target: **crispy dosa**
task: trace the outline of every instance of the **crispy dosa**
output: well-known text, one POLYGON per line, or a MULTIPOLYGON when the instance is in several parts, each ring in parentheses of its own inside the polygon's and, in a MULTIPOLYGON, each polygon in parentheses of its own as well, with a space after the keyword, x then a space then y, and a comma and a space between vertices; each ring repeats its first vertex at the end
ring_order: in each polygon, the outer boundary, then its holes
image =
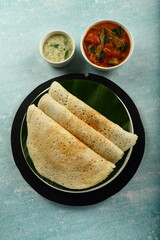
POLYGON ((66 130, 60 125, 44 113, 38 108, 33 104, 28 107, 27 114, 27 125, 28 131, 27 142, 27 146, 29 154, 33 162, 35 167, 40 174, 46 178, 63 186, 72 189, 83 189, 91 187, 97 184, 106 179, 108 175, 112 172, 115 165, 103 158, 88 147, 80 141, 74 136, 66 130))
POLYGON ((138 136, 135 134, 128 132, 123 129, 117 124, 114 123, 95 110, 75 96, 70 93, 57 82, 55 80, 51 85, 49 89, 49 93, 56 101, 65 106, 65 107, 79 118, 85 122, 99 132, 116 145, 123 151, 127 151, 130 147, 134 146, 137 140, 138 136))
POLYGON ((87 124, 83 121, 70 112, 69 110, 52 98, 49 94, 44 94, 41 98, 38 104, 38 106, 43 112, 54 120, 79 139, 81 141, 93 150, 104 158, 111 162, 115 163, 122 158, 124 152, 113 143, 107 139, 100 133, 87 124))

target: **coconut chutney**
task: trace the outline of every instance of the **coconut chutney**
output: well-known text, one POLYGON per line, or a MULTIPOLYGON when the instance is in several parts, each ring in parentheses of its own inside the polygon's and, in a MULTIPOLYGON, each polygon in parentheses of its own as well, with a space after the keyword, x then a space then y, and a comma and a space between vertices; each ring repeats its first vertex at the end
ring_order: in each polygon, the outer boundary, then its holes
POLYGON ((70 38, 62 34, 57 34, 49 37, 45 42, 43 47, 43 51, 44 57, 48 60, 52 62, 61 62, 67 59, 71 54, 73 50, 73 47, 72 42, 70 38))

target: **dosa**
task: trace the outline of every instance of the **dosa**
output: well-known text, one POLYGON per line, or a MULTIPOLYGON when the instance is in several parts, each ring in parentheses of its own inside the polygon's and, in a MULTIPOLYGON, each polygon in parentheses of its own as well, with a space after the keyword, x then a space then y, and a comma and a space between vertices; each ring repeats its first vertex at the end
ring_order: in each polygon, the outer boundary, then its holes
POLYGON ((111 162, 115 163, 122 158, 124 152, 113 143, 107 139, 100 133, 80 119, 73 114, 66 108, 53 99, 49 94, 44 94, 41 98, 38 104, 38 106, 43 112, 54 120, 62 126, 76 137, 82 142, 104 158, 111 162))
POLYGON ((70 93, 63 87, 58 82, 54 81, 51 85, 49 89, 49 93, 56 101, 65 106, 65 107, 79 118, 85 122, 99 132, 116 145, 123 151, 125 151, 134 146, 137 140, 138 136, 135 134, 126 131, 117 124, 114 123, 98 112, 75 96, 70 93))
POLYGON ((35 167, 40 174, 46 178, 63 186, 72 189, 83 189, 91 187, 99 183, 108 177, 108 175, 112 172, 115 165, 103 158, 81 142, 78 139, 49 117, 33 104, 28 107, 27 114, 27 125, 28 131, 27 142, 27 146, 29 154, 33 162, 35 167))

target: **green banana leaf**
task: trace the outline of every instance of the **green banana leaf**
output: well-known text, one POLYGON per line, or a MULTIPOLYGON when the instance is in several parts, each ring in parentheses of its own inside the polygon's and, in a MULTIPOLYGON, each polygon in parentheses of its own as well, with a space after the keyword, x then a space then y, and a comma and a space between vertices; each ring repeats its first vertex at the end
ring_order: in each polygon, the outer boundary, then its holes
MULTIPOLYGON (((68 90, 71 93, 98 111, 107 118, 121 126, 124 130, 131 131, 131 122, 127 111, 124 105, 121 101, 111 90, 99 83, 86 80, 75 79, 73 80, 67 80, 60 82, 62 86, 68 90)), ((21 145, 25 159, 32 171, 43 181, 51 186, 65 191, 65 190, 74 192, 75 191, 82 191, 80 190, 71 190, 57 184, 45 178, 39 174, 35 168, 33 163, 29 155, 26 144, 27 136, 27 132, 26 115, 24 117, 21 128, 21 145)), ((95 186, 97 187, 103 185, 112 180, 121 169, 124 165, 127 157, 130 150, 125 152, 123 157, 116 165, 115 170, 111 173, 107 179, 95 186)), ((37 104, 39 100, 48 90, 48 88, 35 98, 32 103, 37 104)))

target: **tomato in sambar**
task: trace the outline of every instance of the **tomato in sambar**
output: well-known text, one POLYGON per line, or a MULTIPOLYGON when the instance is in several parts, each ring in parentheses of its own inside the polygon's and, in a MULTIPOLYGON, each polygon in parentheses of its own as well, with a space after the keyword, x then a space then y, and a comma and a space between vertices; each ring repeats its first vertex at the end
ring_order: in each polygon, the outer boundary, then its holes
POLYGON ((121 26, 114 22, 106 21, 104 21, 96 24, 89 29, 84 38, 83 45, 84 51, 87 57, 92 63, 97 65, 101 67, 112 67, 118 65, 124 61, 127 57, 129 53, 130 49, 130 41, 129 37, 127 33, 121 26))

